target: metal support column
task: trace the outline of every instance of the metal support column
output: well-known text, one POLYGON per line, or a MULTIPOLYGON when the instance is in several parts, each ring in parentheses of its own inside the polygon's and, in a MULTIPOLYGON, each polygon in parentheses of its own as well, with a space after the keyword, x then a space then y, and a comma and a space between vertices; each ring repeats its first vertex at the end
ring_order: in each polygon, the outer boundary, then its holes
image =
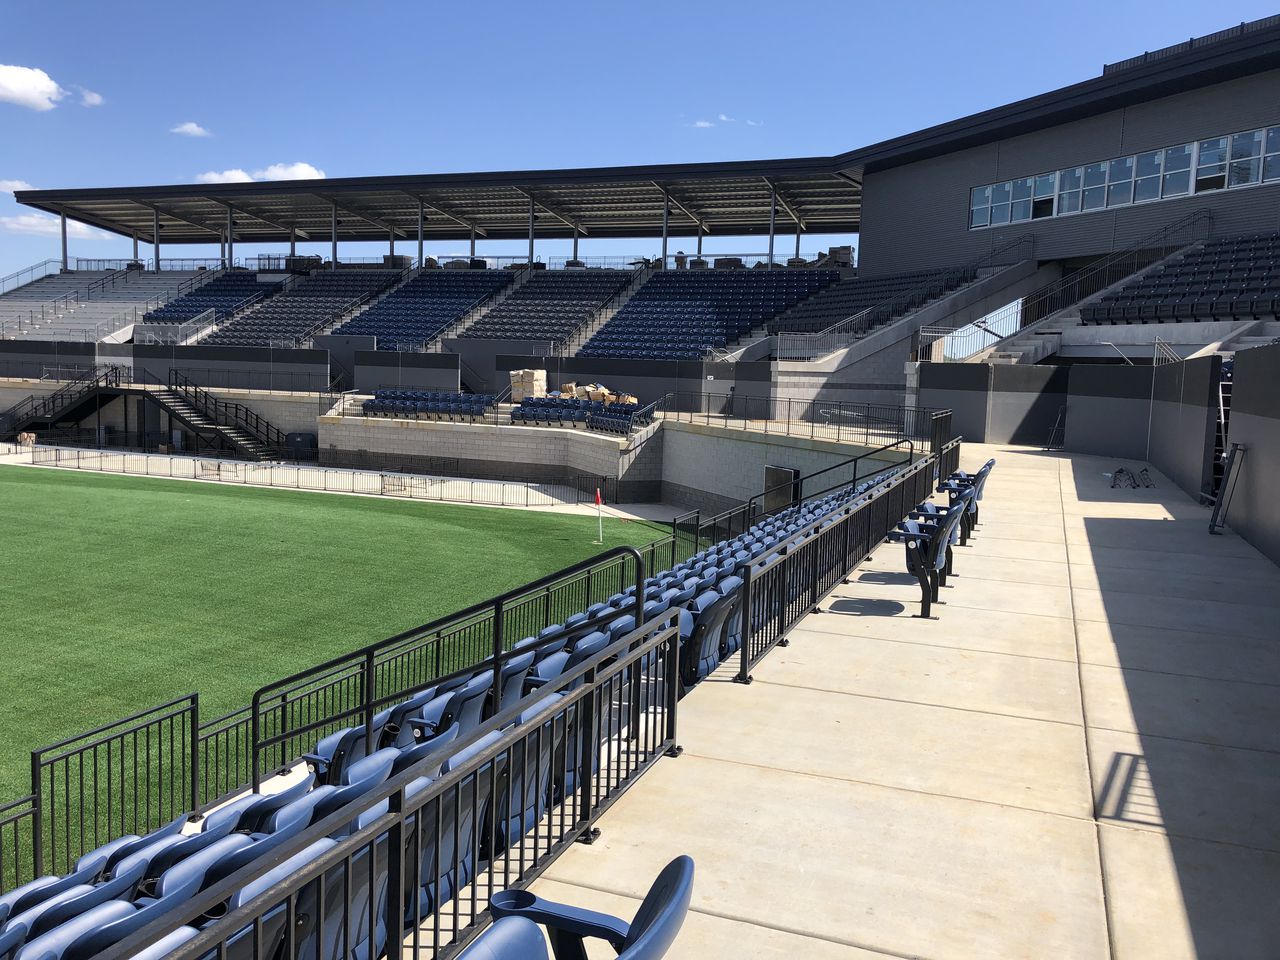
POLYGON ((331 204, 331 270, 336 270, 338 261, 338 248, 337 231, 338 221, 336 204, 331 204))
POLYGON ((61 268, 64 272, 68 270, 69 264, 68 250, 67 229, 67 220, 65 212, 60 212, 61 246, 61 268))
POLYGON ((160 272, 160 266, 161 253, 159 212, 153 209, 153 244, 154 266, 155 272, 160 272))
POLYGON ((802 254, 800 252, 801 248, 801 239, 802 229, 798 221, 796 227, 795 245, 794 258, 798 260, 802 254))
POLYGON ((532 194, 529 199, 528 216, 529 221, 528 228, 528 262, 531 268, 534 261, 535 249, 535 206, 532 194))
POLYGON ((670 204, 668 195, 664 189, 663 194, 662 242, 661 253, 662 262, 661 269, 666 269, 666 264, 668 249, 668 236, 670 204))
POLYGON ((418 206, 417 239, 417 263, 420 268, 424 258, 424 222, 425 214, 423 201, 420 200, 418 206))
POLYGON ((574 261, 578 261, 579 245, 579 234, 578 227, 575 225, 573 229, 572 258, 574 261))
POLYGON ((224 269, 227 265, 226 248, 226 237, 225 232, 219 232, 219 260, 224 269))
POLYGON ((474 227, 471 227, 470 232, 470 249, 469 256, 474 259, 476 255, 476 231, 474 227))
POLYGON ((139 245, 137 232, 132 234, 132 260, 137 263, 139 252, 139 245))
POLYGON ((774 246, 775 242, 775 224, 777 205, 777 199, 776 190, 771 187, 771 202, 769 222, 768 263, 768 269, 773 269, 774 246))
POLYGON ((291 228, 290 233, 290 252, 289 254, 291 259, 296 257, 296 230, 291 228))
POLYGON ((389 227, 389 256, 394 258, 395 254, 395 230, 389 227))
POLYGON ((228 205, 227 212, 227 224, 226 228, 227 238, 227 253, 225 265, 229 270, 233 266, 234 260, 234 210, 228 205))
POLYGON ((697 238, 696 255, 700 260, 702 256, 703 230, 702 225, 699 223, 697 230, 697 238))

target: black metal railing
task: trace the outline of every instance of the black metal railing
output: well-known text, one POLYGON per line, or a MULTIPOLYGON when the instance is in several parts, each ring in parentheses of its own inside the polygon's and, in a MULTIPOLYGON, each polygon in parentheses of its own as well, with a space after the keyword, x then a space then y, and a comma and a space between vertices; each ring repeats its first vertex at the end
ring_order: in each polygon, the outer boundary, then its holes
POLYGON ((673 610, 637 628, 591 660, 529 696, 458 743, 460 750, 484 738, 486 746, 423 786, 417 782, 429 758, 361 797, 362 826, 350 808, 333 813, 269 854, 196 895, 156 909, 157 919, 99 954, 100 960, 122 960, 184 925, 195 923, 202 932, 170 955, 175 960, 193 960, 251 946, 253 956, 271 955, 281 946, 285 957, 338 954, 320 945, 342 946, 342 955, 382 956, 391 942, 403 942, 416 956, 453 957, 486 926, 490 899, 499 890, 525 888, 576 841, 593 839, 597 819, 663 756, 676 753, 679 639, 673 610), (277 884, 227 914, 224 902, 253 878, 305 850, 313 857, 277 884), (336 843, 324 839, 351 831, 336 843))
POLYGON ((671 393, 664 397, 658 409, 661 419, 677 422, 687 422, 758 432, 872 446, 903 437, 927 443, 932 439, 932 419, 936 411, 927 408, 832 400, 741 396, 734 394, 671 393))
POLYGON ((379 710, 427 688, 440 679, 487 662, 494 673, 495 690, 501 688, 500 674, 513 645, 633 585, 642 599, 646 560, 636 548, 618 547, 502 595, 269 684, 253 693, 250 721, 252 741, 251 771, 253 788, 258 788, 264 771, 287 764, 310 749, 317 740, 344 727, 363 724, 372 743, 375 715, 379 710))
POLYGON ((42 396, 29 396, 0 415, 0 437, 6 436, 14 431, 19 423, 35 421, 53 422, 57 416, 99 388, 120 386, 122 380, 121 367, 111 366, 104 369, 92 368, 79 377, 66 384, 53 393, 42 396))
POLYGON ((196 384, 176 369, 171 368, 169 374, 169 386, 195 408, 221 426, 238 428, 248 433, 257 441, 272 450, 283 450, 287 444, 286 435, 267 420, 245 405, 220 399, 202 387, 196 384))
POLYGON ((743 564, 738 570, 743 579, 741 660, 736 680, 750 683, 750 670, 806 615, 874 549, 914 506, 931 497, 938 460, 932 453, 894 476, 874 496, 843 509, 835 520, 828 514, 797 532, 761 565, 743 564))
POLYGON ((0 805, 0 891, 13 889, 34 879, 39 875, 33 843, 36 822, 39 814, 35 795, 31 794, 9 803, 0 805))
POLYGON ((689 542, 694 553, 711 544, 741 535, 753 525, 798 503, 859 482, 888 470, 900 469, 914 462, 917 448, 915 441, 905 438, 861 453, 810 474, 778 484, 752 496, 747 502, 702 519, 698 510, 678 516, 672 520, 672 538, 689 542), (901 459, 894 459, 894 452, 904 453, 901 459))

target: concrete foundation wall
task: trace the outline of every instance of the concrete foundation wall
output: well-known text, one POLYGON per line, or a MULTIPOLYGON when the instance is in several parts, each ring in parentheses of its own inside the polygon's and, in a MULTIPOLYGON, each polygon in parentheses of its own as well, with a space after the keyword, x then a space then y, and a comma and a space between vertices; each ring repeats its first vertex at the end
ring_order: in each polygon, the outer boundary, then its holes
POLYGON ((1131 366, 1101 366, 1079 365, 1070 368, 1067 419, 1065 429, 1065 449, 1102 456, 1145 459, 1150 416, 1151 368, 1131 366))
POLYGON ((1217 416, 1217 389, 1221 359, 1215 355, 1178 363, 1164 364, 1155 368, 1154 399, 1151 409, 1151 433, 1149 461, 1169 477, 1188 495, 1195 498, 1210 488, 1213 450, 1217 416))

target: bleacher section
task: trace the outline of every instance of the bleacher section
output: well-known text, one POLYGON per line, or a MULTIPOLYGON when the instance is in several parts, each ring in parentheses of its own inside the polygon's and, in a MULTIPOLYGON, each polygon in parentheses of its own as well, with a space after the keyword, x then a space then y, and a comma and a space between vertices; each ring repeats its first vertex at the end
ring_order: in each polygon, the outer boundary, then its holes
POLYGON ((1253 236, 1211 240, 1175 260, 1145 274, 1081 310, 1081 320, 1087 324, 1191 322, 1218 320, 1249 320, 1280 315, 1280 233, 1253 236))
MULTIPOLYGON (((594 658, 626 655, 613 647, 636 632, 634 585, 513 645, 495 672, 492 657, 457 672, 374 715, 371 728, 360 722, 321 738, 303 758, 306 771, 286 772, 268 790, 244 793, 204 814, 183 815, 147 836, 122 836, 78 858, 74 871, 62 877, 45 876, 0 895, 0 958, 7 960, 87 960, 244 869, 263 865, 252 882, 202 918, 204 928, 300 870, 335 842, 325 838, 281 864, 276 853, 310 827, 344 812, 337 841, 374 822, 389 806, 361 800, 392 778, 411 769, 422 775, 405 789, 407 797, 429 787, 431 781, 495 750, 497 759, 461 781, 454 796, 471 796, 468 808, 439 806, 442 828, 414 833, 414 869, 404 876, 410 917, 428 918, 461 895, 492 861, 522 841, 589 773, 582 738, 570 711, 554 735, 572 746, 556 748, 552 735, 538 736, 540 756, 510 761, 526 769, 517 791, 506 790, 500 769, 502 733, 532 721, 557 700, 556 683, 566 677, 562 693, 589 681, 567 679, 594 658), (500 729, 468 742, 483 722, 499 715, 510 720, 500 729), (529 777, 530 765, 543 773, 529 777)), ((862 502, 893 475, 892 470, 767 516, 733 539, 722 541, 644 581, 641 614, 645 624, 677 608, 680 639, 677 677, 661 679, 687 693, 741 647, 743 635, 743 567, 758 566, 862 502)), ((332 874, 348 877, 316 905, 324 916, 307 918, 299 905, 298 955, 377 957, 387 948, 386 908, 350 927, 351 951, 320 951, 318 931, 335 930, 387 890, 386 860, 378 877, 376 861, 332 874)), ((224 931, 239 948, 225 953, 238 958, 261 936, 260 956, 276 956, 285 916, 283 907, 250 932, 224 931)), ((158 958, 198 932, 186 926, 145 955, 158 958)), ((667 694, 655 689, 649 696, 661 703, 667 694)))
POLYGON ((130 271, 115 274, 83 272, 47 277, 9 292, 0 299, 0 337, 41 340, 92 340, 113 331, 106 328, 142 320, 143 310, 154 301, 162 302, 179 294, 201 275, 193 271, 165 271, 161 273, 130 271))
POLYGON ((769 324, 769 332, 820 332, 873 306, 888 303, 884 322, 953 290, 975 278, 971 275, 952 271, 923 271, 866 278, 851 278, 831 285, 772 320, 769 324))
POLYGON ((587 323, 602 304, 621 290, 633 277, 629 270, 564 270, 536 272, 520 287, 461 334, 461 337, 562 342, 587 323))
POLYGON ((375 390, 373 398, 362 402, 362 410, 366 416, 383 416, 420 419, 424 418, 474 421, 480 418, 493 409, 496 397, 492 395, 482 395, 448 392, 401 390, 375 390))
POLYGON ((587 343, 578 354, 583 357, 696 360, 715 348, 722 348, 837 280, 838 271, 788 269, 743 271, 663 271, 652 276, 613 317, 587 343))
POLYGON ((242 315, 231 320, 204 340, 208 344, 247 346, 293 345, 303 340, 337 317, 358 300, 375 294, 393 282, 400 274, 395 271, 371 270, 338 270, 317 273, 296 283, 292 288, 242 315))
POLYGON ((219 276, 192 292, 177 298, 146 314, 143 322, 154 324, 182 324, 211 309, 215 310, 217 317, 225 316, 247 300, 259 296, 268 296, 279 287, 279 282, 259 282, 257 272, 236 270, 219 276))
POLYGON ((481 301, 503 289, 513 281, 514 272, 498 270, 435 270, 426 270, 333 331, 347 335, 372 335, 378 337, 378 350, 394 350, 411 345, 415 347, 432 339, 481 301))
POLYGON ((642 406, 638 404, 611 403, 566 397, 525 398, 511 410, 511 423, 516 424, 576 427, 580 426, 605 432, 628 435, 635 430, 651 424, 654 419, 654 405, 642 406))

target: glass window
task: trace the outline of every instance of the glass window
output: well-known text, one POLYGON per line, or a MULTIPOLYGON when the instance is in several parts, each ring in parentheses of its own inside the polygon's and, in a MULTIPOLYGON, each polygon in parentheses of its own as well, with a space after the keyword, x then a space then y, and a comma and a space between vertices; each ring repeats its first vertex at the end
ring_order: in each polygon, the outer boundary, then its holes
POLYGON ((1230 159, 1234 161, 1261 156, 1262 151, 1263 137, 1263 131, 1259 130, 1234 135, 1231 139, 1230 159))
POLYGON ((1032 199, 1014 201, 1011 206, 1011 222, 1021 222, 1031 219, 1032 209, 1032 199))
POLYGON ((990 207, 980 207, 971 210, 970 219, 970 228, 983 227, 988 225, 989 221, 990 207))
POLYGON ((1002 183, 996 184, 991 187, 991 204, 1009 203, 1011 197, 1011 185, 1008 181, 1002 183))
POLYGON ((1134 161, 1133 157, 1120 158, 1122 159, 1113 160, 1108 163, 1108 176, 1109 182, 1114 183, 1133 179, 1134 161))
POLYGON ((1262 179, 1265 181, 1271 181, 1280 180, 1280 154, 1265 157, 1262 173, 1262 179))
POLYGON ((1079 190, 1082 185, 1082 181, 1083 167, 1075 167, 1060 171, 1059 176, 1059 189, 1063 191, 1074 190, 1079 190))
POLYGON ((1054 216, 1054 200, 1053 196, 1034 198, 1032 204, 1031 218, 1035 220, 1049 218, 1054 216))
POLYGON ((1083 182, 1085 187, 1101 186, 1105 184, 1107 167, 1106 163, 1095 163, 1084 166, 1083 182))
POLYGON ((1029 177, 1012 181, 1012 197, 1013 201, 1026 200, 1032 198, 1033 178, 1029 177))
POLYGON ((1075 190, 1059 194, 1057 211, 1058 215, 1075 213, 1079 212, 1081 208, 1081 191, 1075 190))
POLYGON ((1133 198, 1133 181, 1123 181, 1110 184, 1107 189, 1107 206, 1112 207, 1130 204, 1133 198))
POLYGON ((1162 188, 1162 197, 1167 198, 1185 195, 1190 192, 1190 170, 1182 170, 1164 174, 1162 188))
POLYGON ((1163 151, 1152 151, 1147 153, 1137 155, 1135 162, 1136 167, 1135 172, 1138 178, 1157 176, 1162 172, 1163 166, 1162 161, 1163 151))
POLYGON ((1082 210, 1086 211, 1095 210, 1104 208, 1106 204, 1106 186, 1087 187, 1083 192, 1082 210))
POLYGON ((1001 203, 999 204, 993 204, 990 210, 990 225, 994 226, 1008 223, 1010 219, 1010 203, 1001 203))
POLYGON ((989 206, 991 202, 991 187, 989 186, 974 188, 971 192, 971 201, 970 206, 972 210, 983 206, 989 206))
POLYGON ((1195 184, 1196 193, 1225 188, 1226 181, 1227 137, 1220 137, 1199 142, 1195 184))
POLYGON ((1181 170, 1189 170, 1191 162, 1192 144, 1185 144, 1169 148, 1164 151, 1164 171, 1168 172, 1181 170))
POLYGON ((1243 160, 1234 160, 1230 163, 1228 173, 1228 187, 1234 187, 1257 183, 1260 181, 1261 163, 1261 158, 1243 160))
POLYGON ((1139 178, 1134 182, 1133 202, 1137 203, 1159 199, 1161 192, 1161 179, 1159 175, 1139 178))
POLYGON ((1280 127, 1274 127, 1267 130, 1265 149, 1265 153, 1280 153, 1280 127))
POLYGON ((1056 186, 1056 173, 1038 175, 1034 180, 1034 189, 1033 194, 1034 198, 1051 198, 1054 194, 1056 186))

